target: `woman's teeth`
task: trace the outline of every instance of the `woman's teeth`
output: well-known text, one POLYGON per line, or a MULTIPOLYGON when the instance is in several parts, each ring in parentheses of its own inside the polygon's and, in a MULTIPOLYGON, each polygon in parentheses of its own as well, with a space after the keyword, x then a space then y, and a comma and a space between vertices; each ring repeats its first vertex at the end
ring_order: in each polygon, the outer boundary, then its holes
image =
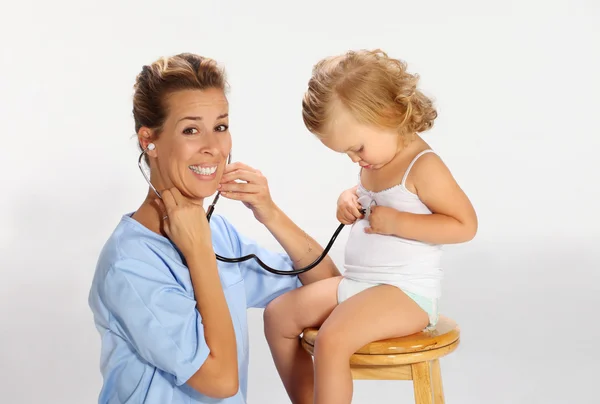
POLYGON ((208 167, 194 166, 189 166, 190 169, 197 174, 202 175, 210 175, 214 174, 217 168, 217 166, 208 167))

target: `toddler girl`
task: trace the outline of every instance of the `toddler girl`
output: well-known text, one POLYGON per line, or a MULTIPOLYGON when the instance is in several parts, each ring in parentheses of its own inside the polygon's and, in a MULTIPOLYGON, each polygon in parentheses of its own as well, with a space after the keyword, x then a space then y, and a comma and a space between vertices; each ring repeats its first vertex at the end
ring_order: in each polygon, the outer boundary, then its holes
POLYGON ((441 159, 418 134, 431 128, 437 113, 431 101, 417 88, 418 76, 407 72, 405 63, 377 50, 352 52, 322 60, 314 68, 303 102, 303 118, 307 127, 326 147, 349 156, 360 168, 357 185, 341 194, 338 203, 337 217, 341 222, 352 225, 346 247, 344 274, 305 286, 278 297, 265 309, 265 332, 278 371, 292 402, 322 404, 351 403, 352 379, 348 360, 356 350, 373 341, 413 334, 436 324, 443 272, 441 268, 441 245, 469 241, 476 235, 477 219, 471 203, 441 159), (314 373, 312 359, 301 347, 298 338, 304 328, 320 326, 314 350, 314 373))

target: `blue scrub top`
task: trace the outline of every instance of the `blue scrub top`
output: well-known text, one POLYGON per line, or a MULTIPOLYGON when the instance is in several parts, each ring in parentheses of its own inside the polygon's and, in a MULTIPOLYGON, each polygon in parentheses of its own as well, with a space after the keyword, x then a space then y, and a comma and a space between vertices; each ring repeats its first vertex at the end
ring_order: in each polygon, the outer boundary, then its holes
MULTIPOLYGON (((278 276, 265 271, 253 260, 237 263, 225 263, 217 261, 220 278, 231 314, 236 336, 239 368, 240 388, 235 396, 225 399, 215 399, 200 394, 185 383, 201 366, 210 352, 205 340, 202 319, 197 309, 189 271, 183 262, 181 253, 170 240, 149 230, 127 214, 121 220, 103 248, 98 261, 89 296, 89 303, 101 340, 100 368, 103 376, 103 385, 98 399, 99 404, 135 403, 156 404, 181 403, 246 404, 249 354, 246 310, 250 307, 263 308, 274 298, 301 285, 298 276, 278 276)), ((288 255, 268 251, 238 233, 232 225, 219 215, 213 215, 210 222, 214 250, 217 254, 227 257, 238 257, 253 253, 272 268, 293 269, 288 255)))

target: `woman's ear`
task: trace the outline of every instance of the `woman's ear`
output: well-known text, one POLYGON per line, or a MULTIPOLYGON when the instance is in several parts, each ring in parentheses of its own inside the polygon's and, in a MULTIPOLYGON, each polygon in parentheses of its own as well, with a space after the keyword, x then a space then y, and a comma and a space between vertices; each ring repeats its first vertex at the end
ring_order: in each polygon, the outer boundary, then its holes
MULTIPOLYGON (((148 145, 152 143, 154 139, 153 132, 149 128, 143 127, 138 131, 138 140, 141 148, 144 150, 148 148, 148 145)), ((156 144, 155 147, 147 150, 146 152, 147 156, 156 157, 156 144)))

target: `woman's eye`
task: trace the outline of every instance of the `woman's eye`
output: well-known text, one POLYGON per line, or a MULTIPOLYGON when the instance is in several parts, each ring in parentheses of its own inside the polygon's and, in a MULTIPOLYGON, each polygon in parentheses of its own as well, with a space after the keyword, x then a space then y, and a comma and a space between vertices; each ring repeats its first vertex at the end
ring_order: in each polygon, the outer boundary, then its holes
POLYGON ((216 128, 215 127, 216 131, 220 132, 224 132, 228 130, 228 126, 224 124, 220 125, 219 124, 216 128))
POLYGON ((198 130, 195 128, 187 128, 182 132, 187 135, 192 135, 198 133, 198 130))

